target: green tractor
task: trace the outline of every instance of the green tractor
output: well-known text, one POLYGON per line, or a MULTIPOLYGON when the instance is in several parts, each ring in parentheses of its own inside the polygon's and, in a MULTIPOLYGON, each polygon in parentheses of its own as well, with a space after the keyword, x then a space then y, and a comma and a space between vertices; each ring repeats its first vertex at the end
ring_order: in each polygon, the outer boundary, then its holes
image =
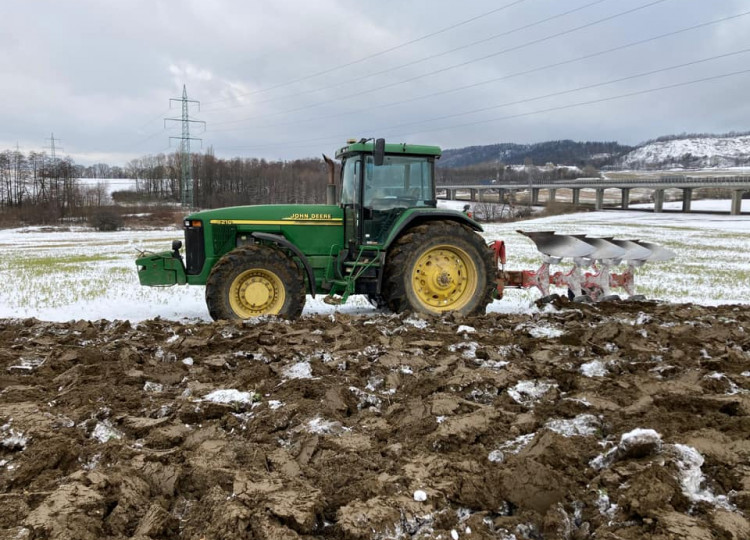
POLYGON ((335 154, 341 161, 340 198, 337 204, 333 162, 325 157, 330 171, 326 205, 266 205, 231 207, 197 212, 185 217, 185 260, 181 255, 182 241, 173 242, 172 251, 144 255, 136 260, 141 285, 164 286, 179 284, 204 285, 209 314, 215 319, 244 319, 269 314, 293 319, 301 315, 307 295, 325 294, 326 303, 341 304, 352 294, 365 294, 374 305, 398 312, 406 310, 432 314, 454 311, 466 314, 483 313, 497 288, 497 264, 480 233, 483 228, 462 212, 436 208, 435 161, 442 154, 439 147, 404 144, 386 144, 383 139, 350 141, 335 154))

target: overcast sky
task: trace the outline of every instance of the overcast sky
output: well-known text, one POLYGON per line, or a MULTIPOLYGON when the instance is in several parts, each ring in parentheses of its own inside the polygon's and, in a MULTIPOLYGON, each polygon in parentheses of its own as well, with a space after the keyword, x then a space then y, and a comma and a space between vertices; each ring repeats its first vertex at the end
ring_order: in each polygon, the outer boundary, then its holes
POLYGON ((0 149, 42 150, 53 132, 65 154, 84 165, 99 161, 122 165, 134 157, 175 150, 182 125, 162 119, 181 116, 180 106, 168 100, 181 97, 183 87, 202 107, 190 106, 191 118, 207 122, 192 125, 190 134, 203 139, 203 148, 212 147, 217 155, 284 159, 329 154, 351 137, 385 137, 388 141, 437 144, 445 148, 506 142, 528 143, 553 139, 612 140, 633 144, 661 135, 683 132, 721 132, 750 129, 750 73, 728 74, 750 69, 750 14, 638 44, 634 43, 750 11, 749 0, 429 0, 360 2, 349 0, 66 0, 5 1, 0 22, 0 149))

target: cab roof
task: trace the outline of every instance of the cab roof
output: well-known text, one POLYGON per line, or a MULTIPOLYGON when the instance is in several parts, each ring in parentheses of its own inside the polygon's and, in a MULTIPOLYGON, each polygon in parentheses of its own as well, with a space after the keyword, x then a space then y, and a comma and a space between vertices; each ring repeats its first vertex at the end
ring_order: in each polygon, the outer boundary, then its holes
MULTIPOLYGON (((434 146, 418 145, 402 143, 385 143, 385 154, 400 154, 419 155, 440 157, 442 152, 440 147, 434 146)), ((348 154, 359 152, 373 153, 374 141, 370 140, 365 142, 355 142, 343 147, 336 151, 335 157, 339 159, 348 154)))

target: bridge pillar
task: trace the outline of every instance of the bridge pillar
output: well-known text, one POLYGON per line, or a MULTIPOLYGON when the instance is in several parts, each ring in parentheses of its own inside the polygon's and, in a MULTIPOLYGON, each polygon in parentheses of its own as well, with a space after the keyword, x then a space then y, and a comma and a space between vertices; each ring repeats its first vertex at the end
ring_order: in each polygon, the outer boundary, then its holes
POLYGON ((682 203, 682 212, 690 212, 691 208, 692 192, 692 188, 685 188, 681 191, 683 192, 682 203))
POLYGON ((742 200, 743 190, 735 190, 732 192, 731 215, 740 215, 742 208, 742 200))
POLYGON ((499 204, 503 204, 506 191, 506 190, 501 188, 499 189, 498 190, 498 202, 499 204))
POLYGON ((538 188, 532 188, 531 191, 531 204, 534 205, 538 205, 539 203, 539 195, 540 189, 538 188))
POLYGON ((628 209, 629 207, 629 196, 630 188, 622 188, 621 191, 621 205, 622 209, 628 209))
POLYGON ((595 210, 602 210, 604 203, 604 189, 602 188, 596 188, 595 210))
POLYGON ((553 203, 555 203, 556 197, 556 189, 549 189, 548 192, 548 204, 553 203))
POLYGON ((576 206, 580 205, 580 188, 574 188, 572 191, 572 204, 576 206))
POLYGON ((477 190, 472 188, 471 190, 470 188, 470 200, 473 202, 477 201, 476 200, 477 194, 477 190))
POLYGON ((478 195, 478 199, 481 203, 482 202, 484 201, 484 197, 486 193, 486 190, 479 189, 477 191, 478 195))
POLYGON ((658 189, 654 191, 654 212, 659 213, 663 212, 664 196, 664 189, 658 189))

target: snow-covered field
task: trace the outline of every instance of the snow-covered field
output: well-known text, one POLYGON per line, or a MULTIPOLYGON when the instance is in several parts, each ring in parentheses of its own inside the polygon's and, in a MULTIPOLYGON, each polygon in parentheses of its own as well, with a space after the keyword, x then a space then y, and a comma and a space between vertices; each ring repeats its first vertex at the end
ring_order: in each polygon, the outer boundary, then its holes
MULTIPOLYGON (((36 228, 0 230, 0 317, 34 317, 45 320, 98 319, 119 319, 140 320, 153 318, 209 320, 201 287, 148 288, 139 286, 134 261, 138 249, 160 251, 168 249, 172 239, 181 238, 181 231, 174 229, 102 233, 83 228, 52 232, 36 228)), ((677 253, 677 259, 664 263, 648 264, 639 270, 636 281, 640 292, 650 297, 679 302, 687 301, 710 305, 735 302, 750 303, 750 216, 700 216, 693 214, 652 214, 640 212, 595 212, 557 216, 513 223, 486 225, 484 234, 487 239, 505 239, 508 252, 508 269, 534 269, 542 260, 531 241, 515 230, 553 230, 563 233, 585 233, 594 236, 640 239, 665 245, 677 253)), ((505 298, 494 302, 489 309, 498 312, 522 312, 536 309, 529 306, 539 292, 508 290, 505 298)), ((320 295, 315 301, 309 297, 304 314, 336 312, 365 313, 375 311, 363 297, 354 296, 346 305, 336 308, 324 304, 320 295)))

